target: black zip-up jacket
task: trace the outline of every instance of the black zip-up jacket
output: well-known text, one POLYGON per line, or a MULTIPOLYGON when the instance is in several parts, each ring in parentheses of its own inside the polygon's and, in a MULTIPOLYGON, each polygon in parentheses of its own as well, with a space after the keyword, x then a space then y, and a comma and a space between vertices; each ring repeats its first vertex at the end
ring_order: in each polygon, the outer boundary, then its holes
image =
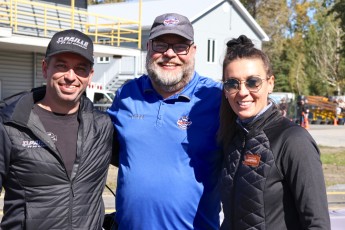
POLYGON ((273 105, 255 120, 244 126, 238 125, 236 135, 231 145, 225 150, 224 167, 222 171, 221 186, 221 196, 225 217, 220 229, 233 230, 299 230, 306 229, 330 230, 330 224, 326 192, 319 151, 315 142, 307 131, 286 118, 281 116, 279 110, 273 105))
POLYGON ((101 229, 104 215, 104 206, 102 197, 112 150, 113 126, 110 119, 107 115, 96 110, 90 100, 82 95, 78 117, 79 123, 77 143, 77 154, 71 175, 69 176, 59 153, 51 138, 47 135, 44 128, 37 115, 32 112, 33 104, 44 97, 45 88, 28 93, 19 94, 2 102, 0 113, 0 184, 5 189, 4 206, 4 214, 2 219, 1 228, 13 230, 22 229, 32 230, 73 229, 101 229))

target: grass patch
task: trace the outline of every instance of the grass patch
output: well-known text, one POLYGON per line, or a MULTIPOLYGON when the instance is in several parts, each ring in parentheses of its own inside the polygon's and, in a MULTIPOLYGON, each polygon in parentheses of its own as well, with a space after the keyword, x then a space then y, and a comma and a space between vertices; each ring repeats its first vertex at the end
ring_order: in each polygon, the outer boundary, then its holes
POLYGON ((339 148, 331 147, 319 146, 319 147, 321 154, 321 158, 322 164, 325 180, 326 186, 332 186, 338 184, 345 184, 345 148, 339 148))
POLYGON ((333 148, 320 146, 321 158, 322 163, 324 164, 328 164, 340 166, 345 166, 345 148, 333 148))
MULTIPOLYGON (((345 184, 345 148, 328 147, 324 146, 319 146, 321 154, 321 159, 324 173, 325 177, 326 186, 329 186, 337 184, 345 184)), ((117 174, 117 168, 113 166, 110 166, 108 173, 107 181, 107 185, 111 188, 112 191, 116 192, 117 174)), ((110 191, 105 187, 104 194, 111 195, 110 191)))
POLYGON ((340 166, 345 166, 345 151, 344 153, 340 153, 322 154, 321 156, 321 160, 323 164, 330 164, 340 166))

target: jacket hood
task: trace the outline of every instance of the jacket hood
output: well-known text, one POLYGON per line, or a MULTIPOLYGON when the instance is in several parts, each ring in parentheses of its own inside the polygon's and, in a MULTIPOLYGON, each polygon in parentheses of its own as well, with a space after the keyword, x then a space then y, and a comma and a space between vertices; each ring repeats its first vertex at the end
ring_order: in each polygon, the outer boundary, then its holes
POLYGON ((25 92, 21 92, 19 93, 4 99, 0 104, 0 116, 4 123, 10 121, 14 119, 14 116, 19 116, 19 114, 20 114, 24 115, 27 110, 27 107, 33 104, 34 103, 30 101, 30 97, 33 102, 32 98, 33 97, 27 96, 30 95, 30 92, 26 91, 25 92), (25 107, 17 106, 17 105, 19 104, 24 106, 25 107), (17 108, 22 108, 18 112, 19 109, 17 108))

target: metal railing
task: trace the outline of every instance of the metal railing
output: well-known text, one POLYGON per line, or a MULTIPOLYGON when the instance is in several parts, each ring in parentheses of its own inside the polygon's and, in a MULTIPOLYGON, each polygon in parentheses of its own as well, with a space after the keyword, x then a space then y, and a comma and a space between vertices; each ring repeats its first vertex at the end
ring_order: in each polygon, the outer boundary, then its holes
POLYGON ((20 34, 28 34, 45 37, 50 37, 56 32, 65 29, 72 28, 80 30, 94 39, 94 43, 106 44, 114 46, 120 46, 124 43, 133 43, 132 47, 136 47, 141 50, 141 20, 128 20, 116 17, 112 17, 100 14, 89 13, 85 10, 79 9, 72 6, 66 7, 65 6, 24 0, 0 0, 0 25, 9 26, 13 28, 13 33, 20 34))

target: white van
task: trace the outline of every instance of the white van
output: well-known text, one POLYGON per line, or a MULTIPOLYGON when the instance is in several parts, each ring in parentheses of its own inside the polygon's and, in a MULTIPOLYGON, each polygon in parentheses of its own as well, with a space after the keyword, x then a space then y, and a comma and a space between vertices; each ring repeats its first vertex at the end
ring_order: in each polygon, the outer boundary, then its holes
POLYGON ((93 83, 89 84, 86 90, 86 96, 93 102, 95 107, 100 110, 102 111, 106 111, 111 105, 114 99, 115 95, 116 94, 112 91, 106 90, 105 91, 103 85, 99 83, 93 83))

